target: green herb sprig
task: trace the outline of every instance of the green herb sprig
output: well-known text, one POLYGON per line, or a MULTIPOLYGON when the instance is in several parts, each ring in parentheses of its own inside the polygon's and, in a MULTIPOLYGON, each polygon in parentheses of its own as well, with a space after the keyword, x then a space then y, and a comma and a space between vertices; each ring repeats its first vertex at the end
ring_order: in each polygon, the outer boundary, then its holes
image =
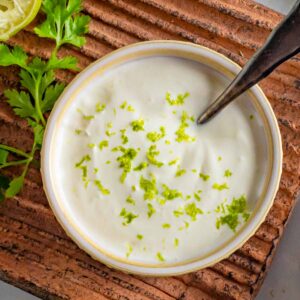
POLYGON ((62 45, 69 44, 79 47, 83 46, 85 42, 84 34, 88 31, 89 16, 77 15, 81 10, 81 0, 43 0, 42 9, 46 16, 46 20, 40 25, 33 30, 39 37, 49 38, 55 40, 55 46, 48 60, 43 60, 38 57, 30 59, 23 49, 17 46, 11 49, 4 44, 0 44, 0 66, 6 67, 15 65, 21 68, 19 74, 22 91, 14 89, 8 89, 3 92, 7 101, 13 109, 16 115, 27 120, 34 133, 34 137, 31 151, 27 153, 19 149, 6 145, 0 144, 0 170, 9 167, 19 165, 24 166, 21 175, 10 180, 5 176, 0 174, 0 201, 17 195, 22 189, 27 172, 30 165, 34 160, 36 151, 41 149, 44 131, 46 123, 45 113, 51 111, 55 102, 61 94, 65 87, 65 84, 55 82, 55 71, 60 69, 77 70, 77 61, 75 57, 68 56, 61 58, 57 58, 57 52, 62 45), (9 153, 19 158, 15 160, 10 159, 9 153))

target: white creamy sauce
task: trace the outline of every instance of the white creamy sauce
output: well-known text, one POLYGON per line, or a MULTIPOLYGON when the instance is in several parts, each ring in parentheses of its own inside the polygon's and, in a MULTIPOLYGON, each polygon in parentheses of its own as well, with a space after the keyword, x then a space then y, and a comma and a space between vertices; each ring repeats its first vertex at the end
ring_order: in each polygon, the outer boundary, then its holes
POLYGON ((244 223, 242 213, 238 215, 238 223, 235 233, 226 223, 216 226, 217 220, 227 215, 226 206, 235 198, 239 199, 244 195, 247 200, 247 211, 251 213, 262 191, 262 182, 266 172, 264 145, 260 145, 258 136, 263 129, 259 116, 255 114, 249 99, 245 96, 232 104, 213 120, 204 126, 196 126, 195 121, 187 120, 186 134, 195 140, 177 142, 176 132, 180 126, 183 111, 196 118, 207 106, 227 85, 228 81, 216 72, 198 63, 182 59, 167 57, 153 57, 124 64, 104 74, 96 76, 75 98, 64 114, 60 129, 56 136, 53 166, 55 174, 53 179, 59 195, 73 221, 88 238, 106 252, 119 258, 148 264, 173 263, 203 256, 221 246, 234 236, 244 223), (123 183, 119 180, 123 170, 117 160, 123 153, 112 149, 119 146, 135 149, 139 154, 131 161, 132 167, 123 183), (155 144, 159 153, 154 159, 163 163, 161 167, 151 164, 141 171, 132 170, 142 162, 149 162, 146 156, 149 146, 155 144), (140 186, 141 177, 150 180, 155 177, 158 194, 151 200, 144 199, 145 192, 140 186), (180 94, 190 93, 182 105, 170 105, 166 99, 167 91, 174 100, 180 94), (163 195, 163 184, 179 193, 183 196, 167 201, 163 195), (146 136, 150 131, 159 133, 162 125, 166 135, 154 144, 146 136), (144 119, 144 130, 134 132, 130 122, 144 119), (127 143, 123 145, 120 130, 126 128, 127 143), (111 193, 103 194, 99 189, 99 183, 111 193), (108 140, 108 147, 99 148, 99 143, 108 140), (155 211, 149 219, 149 202, 155 211), (82 158, 87 155, 91 158, 79 164, 82 158), (177 170, 184 170, 181 176, 176 176, 177 170), (105 108, 99 112, 95 111, 103 104, 105 108), (125 200, 130 196, 134 200, 129 203, 125 200), (224 211, 219 207, 226 200, 224 211), (177 159, 176 163, 170 166, 169 162, 177 159), (200 172, 206 176, 199 177, 200 172), (105 133, 108 129, 110 137, 105 133))

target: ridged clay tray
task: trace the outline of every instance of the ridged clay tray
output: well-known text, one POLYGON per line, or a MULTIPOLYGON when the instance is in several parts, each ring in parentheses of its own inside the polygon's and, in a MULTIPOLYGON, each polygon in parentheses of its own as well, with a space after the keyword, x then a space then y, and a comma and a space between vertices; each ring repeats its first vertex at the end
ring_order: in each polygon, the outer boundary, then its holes
MULTIPOLYGON (((274 204, 265 221, 254 235, 237 251, 228 258, 211 267, 184 276, 165 278, 147 278, 127 275, 110 269, 100 263, 95 261, 77 247, 66 235, 55 219, 43 191, 40 173, 37 169, 31 168, 23 190, 19 196, 4 202, 0 208, 0 279, 24 289, 44 299, 88 299, 171 300, 232 299, 247 300, 255 297, 266 275, 292 209, 295 204, 300 185, 300 56, 291 59, 260 84, 274 109, 276 114, 282 135, 284 156, 282 180, 274 204)), ((282 19, 281 15, 249 0, 111 0, 103 1, 84 0, 85 13, 92 17, 86 44, 80 51, 69 46, 61 48, 60 55, 70 54, 77 56, 81 70, 98 58, 120 47, 143 40, 168 39, 190 41, 210 48, 223 54, 242 66, 263 43, 272 29, 282 19)), ((4 88, 18 87, 17 69, 0 68, 0 143, 4 143, 29 151, 32 143, 32 134, 25 121, 16 117, 6 102, 3 95, 4 88)), ((37 55, 43 58, 48 57, 53 45, 51 41, 41 40, 31 32, 35 24, 30 26, 9 40, 8 45, 20 45, 31 55, 37 55)), ((63 71, 57 73, 57 80, 68 82, 77 74, 63 71)), ((8 176, 19 172, 17 168, 7 171, 8 176)))

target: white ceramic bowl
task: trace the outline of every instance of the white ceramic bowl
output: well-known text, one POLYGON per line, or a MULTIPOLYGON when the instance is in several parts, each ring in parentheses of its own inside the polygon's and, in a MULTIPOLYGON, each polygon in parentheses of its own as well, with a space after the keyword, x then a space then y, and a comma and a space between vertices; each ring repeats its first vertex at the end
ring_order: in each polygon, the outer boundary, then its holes
POLYGON ((66 89, 57 102, 48 121, 44 139, 42 154, 42 166, 41 170, 43 179, 44 188, 51 207, 57 219, 70 237, 84 250, 94 258, 109 266, 131 273, 146 275, 165 276, 186 273, 209 266, 229 256, 252 236, 264 220, 272 204, 279 185, 282 161, 282 151, 280 134, 275 116, 269 103, 259 86, 254 86, 249 92, 249 97, 263 122, 264 126, 266 149, 268 164, 268 178, 265 179, 267 183, 262 196, 257 202, 251 217, 248 221, 225 246, 204 257, 191 261, 187 261, 174 265, 166 265, 150 266, 130 263, 117 259, 109 254, 109 248, 104 253, 100 250, 71 223, 67 212, 56 196, 52 178, 55 174, 51 164, 52 150, 55 146, 53 137, 59 128, 57 120, 65 109, 68 103, 79 86, 83 86, 96 72, 102 74, 111 68, 123 63, 152 56, 174 56, 197 61, 215 70, 231 79, 242 69, 229 59, 209 49, 194 44, 174 41, 154 41, 134 44, 115 51, 92 64, 77 76, 66 89))

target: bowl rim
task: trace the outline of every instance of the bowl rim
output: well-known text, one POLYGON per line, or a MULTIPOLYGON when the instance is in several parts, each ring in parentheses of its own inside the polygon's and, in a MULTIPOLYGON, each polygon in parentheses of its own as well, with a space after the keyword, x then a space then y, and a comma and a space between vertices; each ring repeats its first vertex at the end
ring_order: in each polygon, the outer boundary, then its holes
POLYGON ((97 60, 77 75, 67 87, 57 101, 49 117, 45 131, 42 150, 41 151, 41 172, 44 190, 51 208, 56 218, 68 236, 82 249, 94 258, 108 266, 122 271, 128 273, 149 276, 171 276, 183 274, 204 268, 214 264, 230 255, 244 244, 255 232, 264 220, 272 205, 279 186, 282 168, 282 150, 281 137, 276 118, 271 106, 268 100, 259 86, 256 85, 250 89, 252 95, 262 108, 271 135, 272 153, 272 172, 266 194, 261 204, 261 210, 257 212, 238 234, 234 235, 235 238, 226 246, 204 260, 200 259, 181 265, 164 266, 164 264, 153 267, 145 266, 123 262, 107 256, 96 249, 87 240, 82 238, 77 230, 68 221, 63 214, 55 196, 51 182, 50 170, 51 160, 50 152, 51 146, 51 139, 56 128, 57 119, 65 105, 68 98, 68 94, 73 94, 79 84, 91 77, 95 73, 94 69, 98 67, 98 71, 111 61, 127 53, 132 54, 151 49, 165 50, 166 56, 173 49, 184 51, 189 51, 196 56, 206 56, 208 60, 207 66, 216 69, 210 64, 215 61, 223 67, 223 71, 234 76, 241 70, 241 67, 231 60, 219 53, 203 46, 187 42, 156 40, 158 41, 142 42, 133 44, 116 50, 108 54, 97 60))

